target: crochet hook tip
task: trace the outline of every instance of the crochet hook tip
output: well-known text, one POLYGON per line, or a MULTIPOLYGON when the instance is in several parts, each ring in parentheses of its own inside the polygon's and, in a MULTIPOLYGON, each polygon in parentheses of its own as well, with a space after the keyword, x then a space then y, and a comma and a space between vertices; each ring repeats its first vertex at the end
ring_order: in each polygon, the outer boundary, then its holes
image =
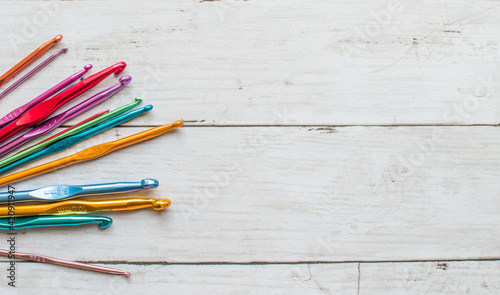
POLYGON ((130 76, 124 76, 120 78, 119 81, 120 82, 122 86, 126 86, 127 85, 132 81, 132 77, 130 76))
POLYGON ((153 189, 158 187, 159 185, 159 181, 154 179, 151 179, 147 178, 149 179, 143 179, 141 182, 141 186, 145 189, 153 189))
POLYGON ((90 70, 94 67, 93 66, 92 64, 86 64, 88 65, 84 66, 84 70, 88 72, 90 70))
POLYGON ((184 122, 181 120, 177 120, 179 121, 174 121, 176 122, 172 123, 172 127, 175 128, 177 128, 183 126, 184 122))
POLYGON ((105 220, 101 220, 99 224, 99 228, 107 228, 112 225, 113 222, 112 219, 108 218, 105 220))
POLYGON ((62 41, 63 37, 63 35, 60 35, 60 34, 56 36, 53 40, 54 44, 56 44, 62 41))
POLYGON ((120 62, 112 66, 114 69, 114 74, 117 75, 123 72, 127 66, 128 65, 124 62, 120 62))
POLYGON ((63 53, 67 53, 69 49, 69 48, 66 47, 62 49, 61 52, 63 53))
POLYGON ((154 210, 162 210, 170 206, 171 205, 171 201, 168 199, 157 199, 153 201, 153 205, 152 205, 154 210))

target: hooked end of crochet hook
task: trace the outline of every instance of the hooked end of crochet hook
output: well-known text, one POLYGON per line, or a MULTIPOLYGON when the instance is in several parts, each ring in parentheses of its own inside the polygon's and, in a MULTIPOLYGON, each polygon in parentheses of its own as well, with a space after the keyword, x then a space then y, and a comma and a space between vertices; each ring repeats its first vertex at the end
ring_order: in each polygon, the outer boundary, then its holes
POLYGON ((171 205, 171 201, 168 199, 155 199, 153 202, 153 208, 156 210, 162 210, 170 206, 171 205))
POLYGON ((99 221, 100 221, 99 226, 99 228, 106 228, 112 225, 113 221, 111 218, 105 217, 101 217, 99 221))
POLYGON ((84 66, 84 70, 88 72, 89 70, 93 68, 93 65, 91 64, 86 64, 88 65, 84 66))
POLYGON ((68 53, 66 52, 70 49, 66 47, 61 50, 63 54, 64 53, 68 53))
POLYGON ((126 86, 127 85, 132 81, 132 77, 128 76, 124 76, 120 78, 119 81, 120 82, 122 86, 126 86))
POLYGON ((136 97, 135 100, 135 102, 139 103, 143 101, 142 97, 136 97))
POLYGON ((179 121, 174 121, 176 122, 172 123, 172 127, 175 128, 177 128, 183 126, 183 124, 184 124, 182 120, 177 120, 179 121))
POLYGON ((145 189, 153 189, 158 187, 159 185, 159 181, 154 179, 143 179, 141 182, 142 187, 145 189))
POLYGON ((124 71, 126 67, 127 66, 125 62, 120 62, 112 66, 113 71, 114 69, 114 74, 117 75, 124 71))
POLYGON ((61 35, 57 35, 53 40, 54 44, 56 44, 60 42, 61 40, 62 42, 63 36, 61 35))

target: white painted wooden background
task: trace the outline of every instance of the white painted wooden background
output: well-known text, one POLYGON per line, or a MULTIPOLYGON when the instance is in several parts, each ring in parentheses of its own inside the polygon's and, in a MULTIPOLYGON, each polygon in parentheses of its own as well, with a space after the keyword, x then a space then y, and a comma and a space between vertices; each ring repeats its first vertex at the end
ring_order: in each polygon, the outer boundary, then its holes
MULTIPOLYGON (((181 119, 187 125, 161 137, 89 162, 15 184, 17 191, 55 184, 84 184, 157 178, 162 185, 156 190, 124 196, 169 197, 174 204, 163 213, 150 210, 103 214, 114 219, 113 226, 102 231, 95 226, 23 230, 18 238, 18 250, 80 261, 109 265, 132 272, 131 279, 41 264, 19 263, 17 289, 7 288, 6 259, 0 259, 0 294, 414 294, 498 294, 500 290, 500 242, 498 226, 500 219, 500 143, 499 56, 500 2, 491 0, 465 1, 332 0, 204 1, 193 0, 147 1, 3 1, 0 5, 0 68, 3 73, 39 45, 61 33, 65 37, 59 48, 67 46, 71 50, 0 103, 2 114, 26 102, 90 62, 95 72, 122 60, 129 64, 123 75, 134 76, 132 84, 97 109, 116 108, 141 95, 155 110, 123 126, 91 139, 64 153, 42 160, 46 162, 88 147, 181 119)), ((117 78, 109 78, 85 97, 116 83, 117 78)))

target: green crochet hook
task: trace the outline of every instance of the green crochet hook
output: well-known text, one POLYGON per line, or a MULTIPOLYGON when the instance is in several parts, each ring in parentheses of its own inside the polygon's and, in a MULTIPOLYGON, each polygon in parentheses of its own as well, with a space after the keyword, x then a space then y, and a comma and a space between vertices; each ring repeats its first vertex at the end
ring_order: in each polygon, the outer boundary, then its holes
POLYGON ((30 217, 26 217, 4 218, 0 219, 0 229, 7 229, 12 230, 39 227, 64 226, 69 226, 82 225, 94 223, 99 223, 99 228, 105 228, 109 227, 113 223, 112 219, 107 217, 93 216, 34 216, 30 217))
POLYGON ((89 128, 97 124, 105 121, 133 108, 142 102, 142 98, 136 97, 134 102, 123 106, 118 108, 77 127, 59 136, 46 141, 41 142, 12 156, 7 158, 0 161, 0 168, 40 150, 50 145, 55 142, 80 132, 89 128))

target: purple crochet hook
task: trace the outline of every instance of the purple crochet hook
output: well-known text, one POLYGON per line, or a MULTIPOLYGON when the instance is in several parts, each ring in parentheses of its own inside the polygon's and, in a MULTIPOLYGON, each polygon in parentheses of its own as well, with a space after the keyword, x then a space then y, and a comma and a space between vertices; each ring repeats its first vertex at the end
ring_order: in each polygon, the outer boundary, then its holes
POLYGON ((0 148, 0 158, 13 150, 26 143, 55 129, 64 123, 91 109, 101 103, 105 101, 118 92, 131 82, 132 78, 129 76, 120 77, 120 84, 117 84, 95 95, 81 103, 70 109, 45 121, 28 132, 6 144, 0 148))
POLYGON ((21 115, 34 106, 58 92, 63 89, 70 84, 77 80, 85 74, 91 69, 92 69, 92 65, 89 64, 85 66, 83 70, 72 75, 58 84, 48 90, 42 94, 26 104, 12 111, 4 117, 0 119, 0 128, 4 127, 15 120, 21 115))
POLYGON ((30 71, 25 75, 10 86, 1 93, 0 94, 0 99, 2 99, 18 87, 44 68, 57 58, 60 54, 68 52, 68 48, 63 48, 57 52, 52 55, 37 66, 30 71))

